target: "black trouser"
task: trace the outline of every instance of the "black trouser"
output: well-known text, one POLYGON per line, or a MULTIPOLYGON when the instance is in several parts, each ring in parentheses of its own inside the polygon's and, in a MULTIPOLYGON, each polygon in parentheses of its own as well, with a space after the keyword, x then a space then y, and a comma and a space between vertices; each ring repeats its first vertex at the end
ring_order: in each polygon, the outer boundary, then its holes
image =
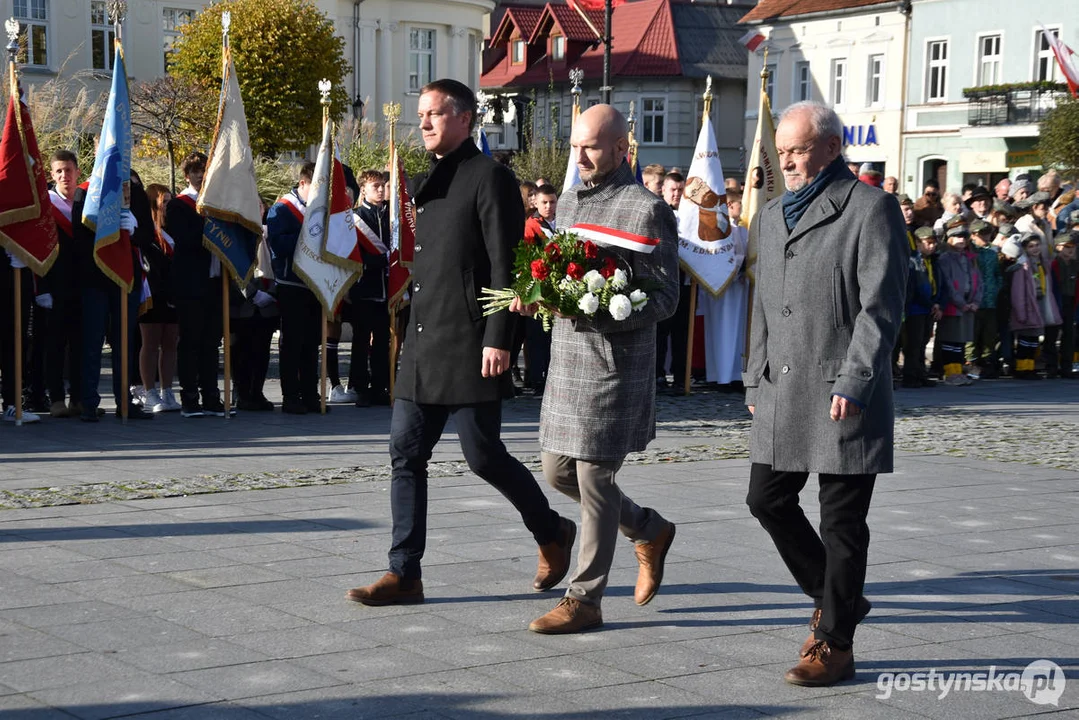
POLYGON ((926 326, 930 318, 926 315, 907 315, 904 321, 904 335, 903 354, 904 358, 903 371, 903 381, 909 383, 919 383, 927 378, 925 366, 925 353, 928 337, 926 326))
MULTIPOLYGON (((103 343, 107 337, 111 350, 112 372, 112 389, 116 408, 120 407, 123 395, 128 394, 130 404, 129 388, 123 387, 121 357, 122 342, 121 327, 121 299, 125 295, 117 285, 98 285, 91 283, 84 287, 81 294, 82 310, 82 342, 81 365, 83 414, 89 416, 95 413, 101 399, 98 390, 101 372, 103 343)), ((137 317, 139 298, 136 290, 126 294, 128 313, 128 345, 127 366, 129 370, 134 365, 133 338, 138 326, 137 317)))
POLYGON ((279 284, 277 294, 281 316, 281 330, 279 340, 279 349, 281 384, 284 399, 289 402, 314 402, 318 400, 319 369, 318 365, 321 339, 322 308, 315 294, 305 287, 279 284))
POLYGON ((784 562, 805 594, 813 599, 815 607, 823 611, 815 636, 843 650, 851 647, 858 619, 855 608, 864 590, 870 533, 866 521, 875 482, 875 474, 857 475, 819 474, 820 536, 816 533, 799 504, 799 494, 807 482, 808 472, 775 472, 770 465, 753 463, 747 500, 750 510, 772 538, 784 562))
POLYGON ((65 398, 65 366, 67 370, 69 393, 72 402, 81 402, 82 393, 81 370, 80 366, 82 327, 82 312, 81 299, 76 291, 65 293, 53 293, 54 306, 50 313, 46 343, 45 376, 51 402, 63 402, 65 398))
POLYGON ((1053 325, 1044 327, 1044 340, 1042 346, 1042 353, 1045 364, 1045 369, 1049 377, 1057 376, 1059 356, 1057 346, 1057 341, 1061 333, 1062 325, 1053 325))
POLYGON ((347 310, 342 313, 342 321, 351 324, 353 335, 349 375, 349 387, 361 393, 367 392, 369 387, 373 394, 387 394, 389 389, 389 367, 390 325, 388 307, 385 301, 358 300, 346 306, 347 310))
POLYGON ((222 302, 219 278, 208 278, 206 292, 197 297, 184 297, 175 299, 179 336, 177 351, 177 376, 180 384, 182 401, 189 404, 197 403, 201 392, 203 403, 215 403, 220 401, 218 386, 219 346, 222 340, 223 329, 222 302))
POLYGON ((551 334, 543 330, 543 322, 537 318, 526 318, 526 337, 525 344, 528 360, 528 381, 530 386, 538 391, 543 389, 545 385, 550 362, 551 334))
POLYGON ((30 273, 25 269, 13 269, 6 254, 0 248, 0 394, 2 394, 3 409, 22 402, 22 398, 16 398, 15 355, 14 341, 15 337, 14 296, 14 273, 20 271, 22 284, 22 323, 21 330, 24 340, 24 351, 29 309, 30 294, 27 289, 31 279, 30 273))
POLYGON ((233 318, 230 323, 234 341, 231 347, 232 377, 239 401, 245 401, 264 398, 263 389, 268 371, 273 333, 278 325, 278 317, 262 317, 257 311, 254 316, 243 318, 233 318))
POLYGON ((997 365, 999 334, 997 324, 997 308, 979 308, 975 313, 974 336, 972 347, 971 361, 981 367, 983 371, 990 368, 995 369, 997 365))
POLYGON ((52 311, 41 307, 32 301, 30 305, 29 348, 27 382, 31 407, 35 409, 48 409, 43 407, 48 388, 47 383, 46 365, 47 357, 47 346, 52 318, 52 311))
POLYGON ((1063 296, 1061 314, 1063 323, 1061 328, 1059 373, 1063 376, 1071 374, 1074 360, 1076 330, 1075 317, 1074 296, 1063 296))
POLYGON ((690 285, 679 285, 679 300, 674 316, 657 324, 657 359, 656 378, 665 377, 666 370, 667 343, 670 339, 671 372, 675 386, 680 387, 685 383, 686 355, 689 333, 690 285))
POLYGON ((393 528, 391 548, 389 552, 389 570, 400 577, 411 579, 421 577, 421 560, 425 551, 428 487, 427 463, 452 413, 464 456, 472 472, 501 492, 517 510, 538 544, 542 545, 556 540, 560 522, 559 515, 551 509, 548 501, 531 472, 507 451, 500 438, 502 410, 500 401, 456 406, 419 404, 398 398, 393 405, 390 438, 390 451, 392 467, 391 498, 393 528))

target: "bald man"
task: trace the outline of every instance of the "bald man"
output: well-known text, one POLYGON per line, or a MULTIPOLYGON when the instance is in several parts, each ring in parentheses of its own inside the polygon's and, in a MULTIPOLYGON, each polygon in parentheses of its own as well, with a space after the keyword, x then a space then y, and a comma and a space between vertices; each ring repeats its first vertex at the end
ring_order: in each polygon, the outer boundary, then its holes
MULTIPOLYGON (((541 412, 540 439, 544 477, 551 486, 581 504, 581 524, 578 563, 565 596, 552 611, 532 622, 529 629, 542 634, 577 633, 602 626, 601 600, 608 581, 619 530, 634 542, 640 568, 634 596, 638 605, 648 604, 659 588, 666 556, 675 535, 675 526, 652 509, 635 505, 616 484, 616 475, 628 452, 643 450, 655 435, 655 343, 657 323, 673 315, 678 301, 677 227, 674 214, 664 201, 637 183, 625 159, 628 142, 626 120, 609 105, 596 105, 584 112, 574 125, 570 141, 583 184, 566 191, 559 200, 559 230, 585 223, 614 231, 630 242, 606 247, 635 278, 656 282, 646 306, 621 322, 606 316, 557 318, 554 323, 550 366, 541 412)), ((528 314, 536 308, 515 303, 514 310, 528 314)))

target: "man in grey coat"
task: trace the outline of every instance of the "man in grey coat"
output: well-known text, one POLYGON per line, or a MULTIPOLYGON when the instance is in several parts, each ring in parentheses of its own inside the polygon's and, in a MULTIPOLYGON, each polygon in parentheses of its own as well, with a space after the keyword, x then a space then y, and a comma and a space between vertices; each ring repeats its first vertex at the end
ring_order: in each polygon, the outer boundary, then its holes
POLYGON ((871 607, 863 595, 870 532, 866 522, 876 474, 893 472, 893 411, 891 357, 903 312, 908 248, 903 217, 895 197, 856 180, 841 159, 843 125, 832 109, 806 101, 785 109, 776 132, 776 147, 788 192, 766 204, 750 226, 759 248, 749 356, 744 378, 747 405, 753 414, 750 448, 752 466, 747 504, 771 536, 785 564, 814 605, 810 636, 802 646, 799 663, 786 673, 786 681, 801 685, 828 685, 854 677, 853 640, 855 628, 871 607), (818 473, 821 522, 819 537, 799 506, 799 495, 812 471, 818 473))
MULTIPOLYGON (((658 285, 643 308, 620 322, 606 316, 555 319, 552 335, 551 359, 541 413, 540 440, 544 475, 550 485, 581 504, 581 528, 577 567, 567 592, 555 609, 531 623, 529 630, 546 634, 574 633, 602 626, 600 602, 607 583, 619 530, 634 542, 640 566, 634 600, 641 606, 652 600, 662 580, 664 562, 676 528, 652 509, 637 506, 620 489, 614 479, 627 453, 642 450, 655 435, 655 342, 657 322, 673 315, 678 301, 677 225, 671 208, 636 181, 625 159, 628 142, 626 120, 610 105, 597 105, 582 113, 573 127, 571 142, 583 184, 568 190, 559 200, 558 226, 561 231, 583 222, 645 239, 655 247, 650 253, 608 246, 635 278, 655 281, 658 285)), ((533 310, 517 302, 513 309, 527 313, 533 310)))

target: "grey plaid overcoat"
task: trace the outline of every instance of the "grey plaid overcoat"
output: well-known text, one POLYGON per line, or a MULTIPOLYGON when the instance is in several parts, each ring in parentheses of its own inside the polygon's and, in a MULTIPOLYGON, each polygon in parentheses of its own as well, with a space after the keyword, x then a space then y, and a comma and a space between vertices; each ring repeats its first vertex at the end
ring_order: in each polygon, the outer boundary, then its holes
POLYGON ((746 404, 755 406, 750 439, 750 461, 772 466, 775 471, 864 474, 892 472, 894 418, 891 359, 903 312, 909 251, 904 221, 896 198, 843 173, 812 202, 794 228, 788 232, 779 197, 767 203, 752 222, 751 233, 757 236, 758 257, 757 284, 753 305, 750 356, 745 374, 746 404), (829 415, 832 394, 848 397, 864 408, 858 415, 836 422, 829 415))
POLYGON ((559 199, 557 225, 562 231, 577 223, 591 223, 661 240, 650 254, 608 247, 627 263, 636 278, 650 278, 663 286, 650 292, 648 305, 621 322, 605 317, 555 320, 552 332, 551 359, 541 412, 540 443, 543 451, 587 461, 622 460, 628 452, 643 450, 655 434, 655 386, 656 324, 674 313, 678 300, 677 226, 672 209, 637 182, 626 162, 603 185, 592 188, 577 186, 565 192, 559 199))

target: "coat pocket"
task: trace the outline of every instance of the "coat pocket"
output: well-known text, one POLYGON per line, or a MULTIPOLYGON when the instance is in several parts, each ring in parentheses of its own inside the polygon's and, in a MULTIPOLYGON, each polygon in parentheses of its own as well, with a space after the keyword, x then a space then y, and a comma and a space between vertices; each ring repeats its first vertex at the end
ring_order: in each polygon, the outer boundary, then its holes
POLYGON ((844 358, 827 358, 820 361, 820 365, 822 378, 825 382, 833 383, 837 380, 838 373, 844 362, 844 358))
POLYGON ((466 269, 462 271, 462 280, 466 303, 471 322, 479 322, 482 318, 482 312, 478 303, 474 281, 473 269, 466 269))
POLYGON ((843 270, 841 266, 836 265, 833 269, 833 303, 834 325, 837 328, 847 327, 850 323, 849 316, 849 309, 846 296, 843 278, 843 270))

